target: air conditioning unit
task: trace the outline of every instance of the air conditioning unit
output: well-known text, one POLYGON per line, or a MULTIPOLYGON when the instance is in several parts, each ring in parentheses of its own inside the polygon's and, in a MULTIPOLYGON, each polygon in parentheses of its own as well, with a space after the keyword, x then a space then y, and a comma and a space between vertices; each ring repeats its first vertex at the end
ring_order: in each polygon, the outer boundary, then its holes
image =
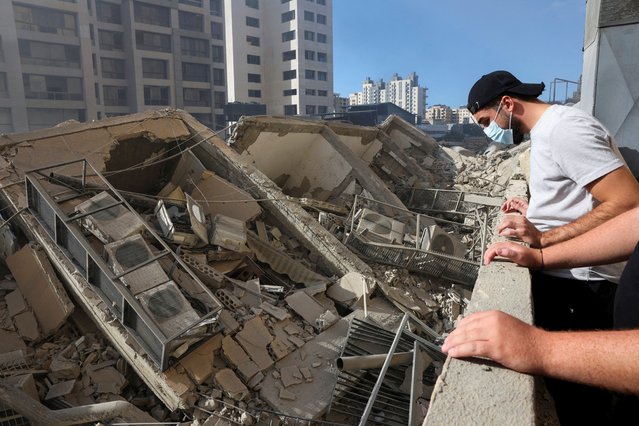
POLYGON ((159 200, 155 208, 154 212, 163 235, 175 243, 187 247, 195 247, 200 241, 197 235, 176 230, 176 227, 173 221, 174 217, 178 215, 177 207, 171 207, 167 209, 163 201, 164 200, 159 200))
POLYGON ((80 219, 80 224, 99 239, 104 244, 123 239, 131 235, 140 233, 144 228, 142 221, 134 214, 122 205, 117 203, 116 199, 107 192, 101 192, 88 200, 76 206, 74 211, 85 214, 96 210, 96 212, 80 219), (102 208, 103 210, 97 211, 102 208))
POLYGON ((424 223, 424 218, 420 218, 422 225, 422 234, 420 248, 423 250, 446 254, 452 256, 462 258, 465 256, 467 249, 466 245, 461 242, 458 238, 453 235, 447 233, 432 220, 424 223))
POLYGON ((177 286, 172 280, 166 283, 158 286, 139 294, 137 297, 140 303, 148 314, 153 318, 156 324, 167 338, 171 338, 184 329, 198 321, 200 317, 186 299, 177 286))
MULTIPOLYGON (((108 263, 115 274, 119 274, 137 266, 149 260, 153 255, 146 242, 139 233, 128 238, 105 245, 104 249, 108 256, 108 263)), ((168 282, 169 278, 157 260, 135 270, 121 277, 121 281, 129 288, 131 292, 135 295, 161 284, 168 282)))
POLYGON ((366 208, 364 208, 356 213, 355 218, 357 225, 355 232, 365 240, 372 242, 391 244, 402 244, 403 240, 405 227, 403 223, 366 208))
POLYGON ((211 244, 217 245, 226 249, 238 252, 246 251, 247 232, 245 222, 237 219, 220 214, 214 215, 210 239, 211 244))

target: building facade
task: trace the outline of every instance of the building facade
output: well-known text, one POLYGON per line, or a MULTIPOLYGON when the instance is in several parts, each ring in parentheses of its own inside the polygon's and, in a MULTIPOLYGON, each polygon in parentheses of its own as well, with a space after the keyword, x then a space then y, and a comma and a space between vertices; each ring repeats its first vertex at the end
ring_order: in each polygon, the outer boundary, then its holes
POLYGON ((475 123, 469 110, 465 106, 461 106, 458 108, 452 109, 452 122, 462 124, 470 124, 475 123))
POLYGON ((266 103, 270 114, 297 114, 330 112, 333 108, 332 35, 332 0, 47 0, 7 0, 0 2, 0 132, 18 132, 53 126, 65 120, 87 121, 164 107, 183 108, 208 127, 220 129, 225 127, 224 105, 229 101, 266 103))
POLYGON ((205 125, 215 129, 217 120, 224 127, 223 107, 226 87, 224 63, 224 40, 211 31, 223 20, 220 2, 215 0, 146 1, 140 0, 111 0, 61 1, 22 0, 0 2, 0 33, 3 55, 0 64, 0 82, 7 86, 0 108, 3 117, 2 131, 22 131, 52 126, 68 119, 86 121, 162 107, 174 107, 186 109, 205 125))
POLYGON ((229 102, 254 102, 266 105, 268 115, 312 115, 333 112, 333 77, 332 0, 224 0, 225 11, 228 95, 229 102))
POLYGON ((449 106, 437 104, 432 106, 427 109, 425 116, 426 121, 431 124, 445 124, 453 122, 453 111, 449 106))
POLYGON ((419 117, 423 117, 425 112, 427 93, 427 88, 419 86, 418 76, 414 72, 409 74, 407 78, 400 77, 397 73, 393 74, 390 81, 387 83, 382 79, 375 83, 368 76, 363 83, 361 92, 353 93, 349 94, 349 99, 350 105, 365 105, 389 102, 394 104, 406 110, 419 117))
POLYGON ((333 112, 343 112, 347 110, 349 106, 349 98, 343 97, 341 97, 339 93, 334 93, 333 96, 333 112))

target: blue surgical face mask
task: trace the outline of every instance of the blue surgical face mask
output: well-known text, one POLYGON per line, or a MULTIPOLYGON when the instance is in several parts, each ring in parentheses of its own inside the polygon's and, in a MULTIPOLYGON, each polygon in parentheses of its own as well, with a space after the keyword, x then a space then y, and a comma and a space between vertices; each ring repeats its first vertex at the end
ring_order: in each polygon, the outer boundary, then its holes
POLYGON ((513 144, 513 132, 511 127, 512 117, 512 113, 510 114, 509 123, 509 128, 505 130, 500 127, 495 121, 500 110, 502 103, 500 102, 496 112, 495 117, 486 128, 483 129, 484 133, 491 139, 496 142, 504 144, 513 144))

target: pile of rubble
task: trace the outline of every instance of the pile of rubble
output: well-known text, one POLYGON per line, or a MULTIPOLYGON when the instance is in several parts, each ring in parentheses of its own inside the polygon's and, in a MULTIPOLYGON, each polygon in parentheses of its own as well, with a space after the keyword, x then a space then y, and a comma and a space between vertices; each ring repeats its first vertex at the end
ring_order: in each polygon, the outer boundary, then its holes
MULTIPOLYGON (((477 182, 508 171, 506 150, 473 158, 444 148, 406 122, 394 116, 378 128, 274 117, 253 117, 240 120, 227 144, 182 111, 156 111, 89 124, 74 124, 32 133, 3 136, 2 208, 15 213, 9 225, 23 245, 5 241, 7 279, 1 283, 0 377, 49 407, 57 409, 126 400, 156 420, 216 425, 219 419, 242 424, 289 419, 322 420, 349 423, 365 410, 354 403, 352 413, 330 412, 337 378, 335 363, 346 346, 352 321, 364 320, 395 333, 403 315, 409 315, 408 337, 426 346, 429 377, 442 366, 438 346, 468 302, 479 262, 481 226, 498 202, 487 195, 473 198, 461 191, 455 208, 426 203, 429 193, 465 180, 473 192, 488 187, 477 182)), ((427 402, 428 390, 405 397, 427 402)), ((376 399, 364 391, 363 402, 376 399)))
POLYGON ((454 187, 462 191, 473 192, 481 191, 493 194, 501 194, 510 179, 511 179, 516 168, 526 164, 525 161, 520 161, 520 157, 528 153, 530 146, 530 141, 509 148, 505 145, 497 143, 490 144, 483 152, 479 153, 459 147, 448 148, 442 147, 441 155, 444 157, 443 166, 447 168, 446 173, 455 183, 454 187))

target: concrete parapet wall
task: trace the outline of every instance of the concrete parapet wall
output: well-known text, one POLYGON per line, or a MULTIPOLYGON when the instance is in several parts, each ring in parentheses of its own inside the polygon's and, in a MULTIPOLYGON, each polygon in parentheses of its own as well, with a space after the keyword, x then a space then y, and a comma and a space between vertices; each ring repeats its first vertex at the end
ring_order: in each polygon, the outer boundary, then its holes
MULTIPOLYGON (((463 360, 448 358, 435 387, 428 414, 423 425, 547 425, 558 424, 554 410, 541 380, 532 376, 518 373, 504 368, 492 362, 475 359, 471 360, 463 360)), ((498 309, 529 323, 533 322, 532 300, 530 272, 526 269, 507 262, 494 262, 490 265, 480 268, 467 314, 479 311, 498 309)), ((524 180, 512 179, 507 189, 506 198, 515 196, 527 198, 527 186, 524 180)), ((497 237, 493 228, 493 240, 497 241, 502 237, 497 237)), ((514 177, 522 176, 520 172, 515 172, 514 177)))

